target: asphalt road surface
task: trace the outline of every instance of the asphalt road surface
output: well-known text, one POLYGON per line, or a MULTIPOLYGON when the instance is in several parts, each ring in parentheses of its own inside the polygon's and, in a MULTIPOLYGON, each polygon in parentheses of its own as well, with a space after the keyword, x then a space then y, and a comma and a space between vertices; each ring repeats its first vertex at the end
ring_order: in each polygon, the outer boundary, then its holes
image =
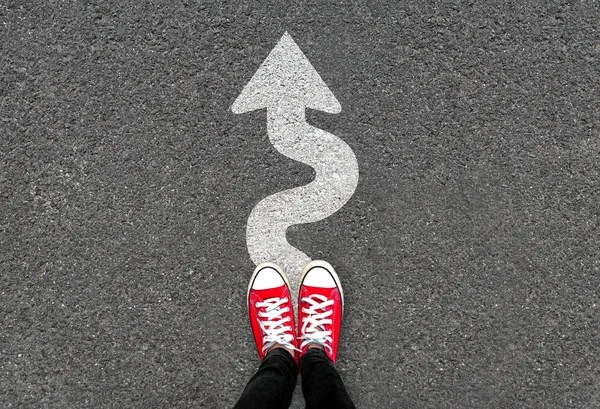
MULTIPOLYGON (((360 173, 357 191, 341 210, 323 221, 289 228, 288 242, 313 258, 324 258, 336 267, 345 290, 346 304, 338 367, 358 408, 600 408, 600 23, 600 5, 597 1, 497 2, 388 1, 300 2, 96 2, 7 0, 0 4, 0 408, 230 408, 259 364, 246 313, 246 285, 254 266, 246 249, 246 224, 253 207, 268 195, 308 183, 316 176, 310 167, 279 154, 267 139, 265 110, 235 116, 232 103, 286 30, 290 33, 342 106, 338 115, 308 110, 307 122, 344 140, 356 155, 360 173)), ((292 408, 304 407, 298 387, 292 408)))

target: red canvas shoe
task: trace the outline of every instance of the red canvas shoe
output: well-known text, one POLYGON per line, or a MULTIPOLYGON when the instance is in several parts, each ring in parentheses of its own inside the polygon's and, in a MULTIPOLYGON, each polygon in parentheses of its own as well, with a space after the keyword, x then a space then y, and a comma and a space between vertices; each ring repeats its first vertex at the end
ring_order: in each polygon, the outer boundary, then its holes
POLYGON ((250 281, 247 296, 251 326, 258 351, 261 361, 265 357, 270 347, 277 344, 296 350, 294 315, 288 280, 285 274, 280 267, 272 263, 262 263, 256 267, 250 281))
POLYGON ((314 343, 322 345, 327 355, 333 363, 336 363, 339 336, 343 313, 343 291, 336 272, 330 264, 324 261, 312 261, 304 268, 299 285, 299 307, 298 312, 300 348, 300 358, 306 353, 309 344, 314 343))

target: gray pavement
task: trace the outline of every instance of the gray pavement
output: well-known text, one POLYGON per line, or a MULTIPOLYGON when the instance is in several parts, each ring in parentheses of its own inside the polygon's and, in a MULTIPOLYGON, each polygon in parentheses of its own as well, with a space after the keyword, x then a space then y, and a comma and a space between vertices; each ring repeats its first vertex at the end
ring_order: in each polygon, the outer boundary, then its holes
MULTIPOLYGON (((432 1, 304 2, 289 6, 279 2, 59 2, 7 1, 0 8, 0 408, 231 408, 258 364, 245 307, 246 288, 253 266, 246 249, 245 228, 250 211, 264 196, 312 181, 312 169, 278 154, 267 139, 265 110, 234 116, 230 105, 284 32, 288 30, 343 106, 339 115, 308 111, 307 122, 341 137, 355 152, 361 173, 356 193, 340 211, 322 222, 289 228, 288 241, 313 258, 324 258, 336 266, 347 296, 338 367, 358 408, 600 408, 600 111, 600 4, 596 2, 436 2, 432 1)), ((291 407, 303 407, 299 391, 291 407)))

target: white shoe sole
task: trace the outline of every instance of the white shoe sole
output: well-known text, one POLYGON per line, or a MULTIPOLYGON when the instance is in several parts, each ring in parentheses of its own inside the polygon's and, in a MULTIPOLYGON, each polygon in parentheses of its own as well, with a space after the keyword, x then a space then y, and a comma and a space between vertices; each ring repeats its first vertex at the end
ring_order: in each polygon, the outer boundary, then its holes
POLYGON ((344 299, 343 290, 338 276, 335 270, 328 262, 321 260, 313 260, 305 266, 302 273, 299 281, 298 292, 298 300, 300 303, 300 293, 302 285, 306 275, 312 268, 317 267, 321 267, 328 271, 332 276, 337 287, 341 297, 342 307, 342 316, 344 309, 344 299))

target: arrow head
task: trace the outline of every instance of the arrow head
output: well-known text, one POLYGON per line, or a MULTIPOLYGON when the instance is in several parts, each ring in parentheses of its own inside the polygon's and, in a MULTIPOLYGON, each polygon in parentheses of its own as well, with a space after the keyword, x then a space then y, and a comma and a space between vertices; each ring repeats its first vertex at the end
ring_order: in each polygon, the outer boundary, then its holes
POLYGON ((263 108, 273 108, 279 106, 284 101, 289 104, 291 102, 309 108, 331 113, 341 113, 341 105, 309 61, 288 33, 286 32, 236 99, 231 109, 234 113, 239 114, 263 108))

